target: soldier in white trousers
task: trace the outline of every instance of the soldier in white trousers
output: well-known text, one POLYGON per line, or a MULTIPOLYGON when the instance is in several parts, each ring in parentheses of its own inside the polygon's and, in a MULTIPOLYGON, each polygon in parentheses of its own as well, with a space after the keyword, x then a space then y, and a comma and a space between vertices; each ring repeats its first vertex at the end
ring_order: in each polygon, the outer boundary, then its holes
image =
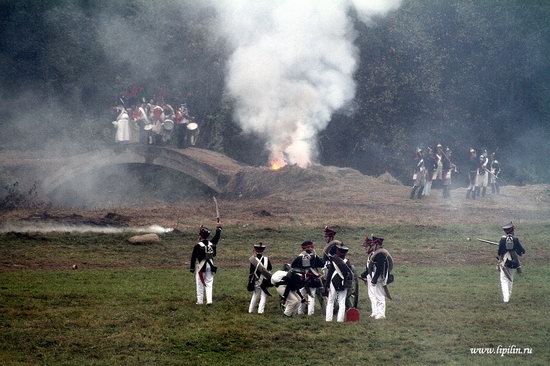
POLYGON ((207 305, 213 303, 213 292, 214 274, 217 270, 217 266, 214 266, 213 259, 216 255, 216 247, 221 236, 222 229, 221 224, 218 223, 215 235, 210 242, 208 238, 210 235, 210 230, 205 227, 201 226, 199 232, 199 242, 194 246, 191 258, 190 271, 195 274, 197 297, 197 304, 202 305, 204 302, 204 294, 206 294, 206 301, 207 305))
POLYGON ((346 299, 348 291, 351 286, 351 279, 353 278, 353 274, 350 263, 345 257, 350 248, 341 243, 336 246, 336 251, 335 258, 332 258, 328 266, 327 281, 328 283, 324 285, 328 288, 328 296, 326 308, 325 320, 329 322, 333 320, 335 302, 338 302, 338 307, 337 322, 344 322, 346 310, 346 299))
POLYGON ((374 237, 366 237, 364 244, 368 255, 366 270, 360 277, 367 283, 368 294, 371 304, 371 312, 370 316, 376 319, 385 319, 386 315, 386 299, 389 293, 386 286, 393 281, 393 275, 390 273, 393 266, 393 261, 391 256, 387 250, 382 247, 384 238, 374 237))
POLYGON ((249 283, 249 288, 252 292, 252 296, 249 307, 248 312, 253 313, 258 303, 258 313, 263 315, 265 308, 266 301, 268 294, 267 289, 264 283, 267 280, 257 266, 262 266, 268 271, 272 271, 272 266, 271 262, 267 256, 263 255, 263 253, 266 247, 263 243, 254 244, 254 250, 257 261, 257 265, 250 264, 249 283))
POLYGON ((514 236, 515 225, 511 222, 502 227, 505 233, 500 239, 498 251, 497 253, 499 261, 497 264, 497 268, 500 272, 500 279, 503 302, 507 304, 510 300, 512 292, 514 271, 515 272, 521 273, 521 265, 518 257, 525 253, 525 250, 517 237, 514 236))

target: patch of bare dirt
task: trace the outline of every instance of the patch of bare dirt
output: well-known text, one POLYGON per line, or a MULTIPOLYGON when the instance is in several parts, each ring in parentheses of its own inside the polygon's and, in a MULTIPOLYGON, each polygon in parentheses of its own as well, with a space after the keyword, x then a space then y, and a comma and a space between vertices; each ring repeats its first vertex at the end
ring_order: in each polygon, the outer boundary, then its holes
MULTIPOLYGON (((244 167, 228 181, 224 194, 218 198, 222 223, 226 225, 258 226, 265 227, 291 226, 319 227, 325 224, 351 226, 416 224, 434 226, 459 224, 476 224, 499 225, 511 220, 517 222, 550 222, 550 185, 508 186, 502 187, 500 196, 491 194, 476 200, 467 200, 465 188, 452 189, 451 199, 443 199, 441 190, 433 188, 431 196, 418 200, 408 199, 410 187, 399 184, 388 173, 376 178, 364 175, 354 169, 318 166, 305 169, 295 166, 289 166, 276 171, 261 167, 244 167)), ((69 217, 77 214, 79 220, 92 222, 104 220, 108 214, 124 217, 125 225, 140 226, 154 224, 176 228, 195 228, 198 224, 214 225, 216 215, 213 200, 206 198, 200 201, 192 201, 173 205, 162 203, 141 207, 83 211, 59 208, 46 212, 51 217, 69 217)), ((31 215, 44 213, 23 210, 1 213, 1 221, 28 219, 31 215)))

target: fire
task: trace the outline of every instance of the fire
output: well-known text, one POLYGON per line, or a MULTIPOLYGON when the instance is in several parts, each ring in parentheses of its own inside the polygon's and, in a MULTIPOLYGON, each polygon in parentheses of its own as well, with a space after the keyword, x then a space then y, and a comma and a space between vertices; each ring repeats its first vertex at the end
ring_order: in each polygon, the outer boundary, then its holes
POLYGON ((275 159, 277 160, 273 160, 270 162, 270 166, 271 170, 278 170, 282 168, 287 165, 285 161, 280 159, 275 159))

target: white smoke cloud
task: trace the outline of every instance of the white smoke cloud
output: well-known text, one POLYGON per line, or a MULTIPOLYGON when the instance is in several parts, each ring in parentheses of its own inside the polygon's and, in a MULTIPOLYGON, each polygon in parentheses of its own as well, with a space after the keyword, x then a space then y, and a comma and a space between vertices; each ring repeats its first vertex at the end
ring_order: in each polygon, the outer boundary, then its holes
POLYGON ((375 17, 383 15, 399 6, 400 0, 298 0, 219 0, 213 2, 220 13, 222 33, 235 48, 228 63, 227 91, 235 100, 236 118, 245 132, 257 134, 265 138, 273 159, 285 158, 289 162, 304 167, 310 165, 316 156, 316 135, 327 126, 333 112, 343 107, 354 98, 355 86, 353 75, 357 67, 357 50, 353 43, 354 32, 348 10, 355 8, 360 19, 368 23, 375 17))
POLYGON ((50 233, 54 232, 69 233, 99 233, 110 234, 133 233, 150 233, 163 234, 172 232, 174 228, 166 228, 159 225, 153 225, 142 227, 122 227, 106 226, 84 225, 56 224, 42 222, 37 223, 5 223, 0 226, 0 233, 7 233, 11 232, 24 233, 50 233))

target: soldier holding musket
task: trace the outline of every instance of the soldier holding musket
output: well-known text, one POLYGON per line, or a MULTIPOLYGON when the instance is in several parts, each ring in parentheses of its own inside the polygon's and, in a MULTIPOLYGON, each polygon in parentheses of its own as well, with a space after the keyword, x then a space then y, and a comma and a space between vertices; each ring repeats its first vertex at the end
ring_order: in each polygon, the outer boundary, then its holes
POLYGON ((342 322, 345 320, 346 306, 346 298, 349 290, 352 286, 353 278, 353 270, 351 265, 346 257, 349 248, 342 243, 341 242, 333 241, 335 249, 335 255, 331 256, 331 259, 328 265, 328 269, 325 286, 328 293, 325 318, 327 322, 332 321, 334 314, 334 305, 336 301, 338 304, 338 309, 337 322, 342 322))
POLYGON ((514 231, 515 227, 512 222, 510 222, 502 227, 505 233, 501 238, 498 244, 499 245, 497 255, 498 262, 497 267, 500 272, 500 278, 503 300, 506 304, 509 302, 512 292, 514 270, 521 274, 521 265, 518 257, 525 253, 525 250, 516 236, 515 238, 514 231))
POLYGON ((263 254, 266 247, 262 242, 254 244, 254 256, 251 258, 255 261, 250 263, 248 290, 253 293, 252 294, 248 312, 253 313, 259 298, 258 311, 259 314, 263 314, 265 309, 266 300, 268 296, 271 296, 266 288, 271 286, 269 281, 270 277, 268 272, 272 270, 272 264, 269 258, 263 254))
POLYGON ((366 271, 361 275, 361 279, 366 283, 368 290, 368 295, 371 302, 371 317, 378 319, 385 319, 386 301, 386 297, 391 299, 387 285, 393 282, 393 276, 391 273, 393 266, 393 261, 391 256, 387 250, 383 247, 383 238, 373 236, 371 239, 367 236, 364 242, 364 246, 367 251, 368 257, 366 271))

